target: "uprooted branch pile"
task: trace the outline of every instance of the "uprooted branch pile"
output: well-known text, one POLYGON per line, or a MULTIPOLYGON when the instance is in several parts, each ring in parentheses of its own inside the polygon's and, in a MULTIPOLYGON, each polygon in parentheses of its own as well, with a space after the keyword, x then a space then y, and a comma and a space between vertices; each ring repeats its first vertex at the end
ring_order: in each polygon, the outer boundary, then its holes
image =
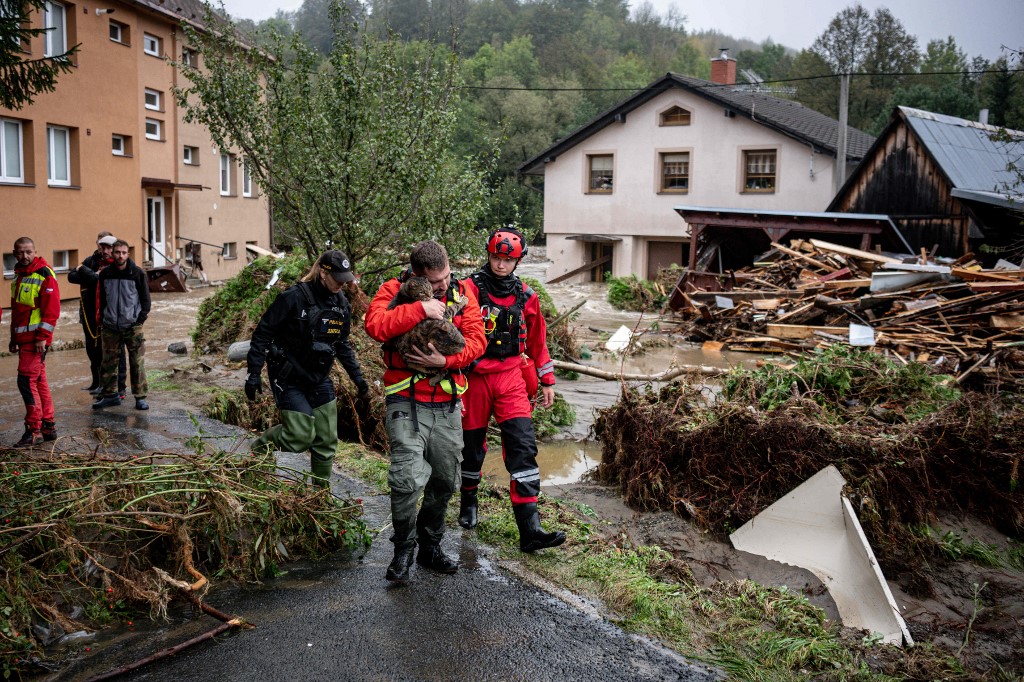
POLYGON ((708 342, 721 349, 761 352, 793 352, 850 341, 850 323, 873 329, 873 345, 903 361, 914 360, 931 364, 962 381, 975 371, 990 380, 998 378, 1024 383, 1024 270, 984 270, 968 255, 941 265, 922 257, 911 262, 816 240, 794 240, 788 247, 778 243, 761 261, 723 277, 701 290, 688 276, 684 294, 678 287, 671 304, 686 318, 680 331, 690 340, 708 342))
POLYGON ((301 474, 280 468, 271 456, 241 455, 222 452, 199 456, 156 454, 118 461, 72 456, 43 460, 10 450, 0 460, 0 523, 0 603, 8 607, 0 611, 0 660, 7 668, 25 670, 47 644, 58 641, 64 634, 103 626, 118 616, 142 612, 159 618, 182 584, 201 595, 209 577, 216 575, 249 581, 273 574, 281 561, 369 545, 359 503, 340 499, 299 481, 301 474))
POLYGON ((642 509, 672 509, 717 533, 737 528, 828 464, 835 464, 849 483, 849 492, 884 567, 902 572, 922 562, 921 548, 912 525, 930 523, 943 510, 971 512, 1012 537, 1024 537, 1024 497, 1018 484, 1020 459, 1024 456, 1024 407, 1019 400, 972 394, 961 395, 949 377, 931 377, 922 365, 904 366, 874 353, 836 346, 784 367, 769 365, 755 371, 734 370, 720 399, 711 399, 693 385, 675 384, 642 393, 626 387, 619 402, 599 415, 594 428, 604 450, 596 478, 619 487, 628 503, 642 509))

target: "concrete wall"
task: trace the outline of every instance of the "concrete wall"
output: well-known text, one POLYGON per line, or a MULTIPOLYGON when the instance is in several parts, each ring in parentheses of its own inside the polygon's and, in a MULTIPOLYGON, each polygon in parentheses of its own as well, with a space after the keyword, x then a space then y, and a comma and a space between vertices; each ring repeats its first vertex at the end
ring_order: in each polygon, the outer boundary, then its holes
MULTIPOLYGON (((583 265, 587 245, 567 237, 584 234, 621 237, 614 245, 612 275, 646 274, 647 240, 671 240, 688 237, 687 227, 672 207, 680 205, 803 211, 823 211, 832 197, 833 158, 812 152, 812 148, 741 116, 725 117, 723 108, 683 89, 672 89, 628 114, 624 123, 613 123, 547 164, 544 170, 545 214, 544 220, 548 255, 554 262, 548 273, 549 279, 583 265), (743 191, 743 151, 773 148, 777 153, 776 188, 773 193, 747 193, 743 191), (677 151, 690 153, 689 190, 684 193, 660 191, 660 153, 677 151), (588 193, 588 156, 596 154, 614 154, 614 190, 607 194, 588 193), (692 112, 690 126, 660 126, 660 114, 674 105, 692 112)), ((583 282, 587 274, 573 278, 583 282)))

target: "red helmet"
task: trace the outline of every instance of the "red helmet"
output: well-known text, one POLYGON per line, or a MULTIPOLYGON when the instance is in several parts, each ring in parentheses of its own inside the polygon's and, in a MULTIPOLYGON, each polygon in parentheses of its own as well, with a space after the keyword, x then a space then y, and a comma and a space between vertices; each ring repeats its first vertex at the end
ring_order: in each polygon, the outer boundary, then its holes
POLYGON ((487 241, 487 251, 491 254, 505 256, 510 258, 519 259, 527 255, 528 249, 523 235, 516 230, 511 228, 500 228, 491 234, 487 241))

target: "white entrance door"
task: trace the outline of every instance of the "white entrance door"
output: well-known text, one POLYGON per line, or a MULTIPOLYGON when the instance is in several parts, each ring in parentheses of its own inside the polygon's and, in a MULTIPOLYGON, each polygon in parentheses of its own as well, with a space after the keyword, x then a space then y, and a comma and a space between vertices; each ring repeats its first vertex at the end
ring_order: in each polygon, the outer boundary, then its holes
POLYGON ((164 199, 160 197, 147 197, 147 218, 149 249, 149 259, 156 268, 167 264, 167 259, 164 255, 166 251, 165 238, 164 199))

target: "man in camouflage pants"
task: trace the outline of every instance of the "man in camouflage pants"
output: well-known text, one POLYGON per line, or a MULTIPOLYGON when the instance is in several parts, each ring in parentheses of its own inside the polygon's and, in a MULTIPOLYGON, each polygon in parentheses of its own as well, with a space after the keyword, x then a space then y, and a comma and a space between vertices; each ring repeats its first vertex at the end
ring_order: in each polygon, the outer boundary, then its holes
POLYGON ((128 352, 130 381, 136 410, 148 410, 149 406, 146 400, 148 389, 144 365, 145 341, 142 327, 151 309, 151 302, 146 273, 128 258, 128 243, 119 239, 113 246, 113 264, 104 269, 99 276, 99 304, 103 354, 100 368, 102 391, 92 408, 99 409, 120 405, 122 400, 117 392, 117 370, 119 349, 122 342, 128 352))

